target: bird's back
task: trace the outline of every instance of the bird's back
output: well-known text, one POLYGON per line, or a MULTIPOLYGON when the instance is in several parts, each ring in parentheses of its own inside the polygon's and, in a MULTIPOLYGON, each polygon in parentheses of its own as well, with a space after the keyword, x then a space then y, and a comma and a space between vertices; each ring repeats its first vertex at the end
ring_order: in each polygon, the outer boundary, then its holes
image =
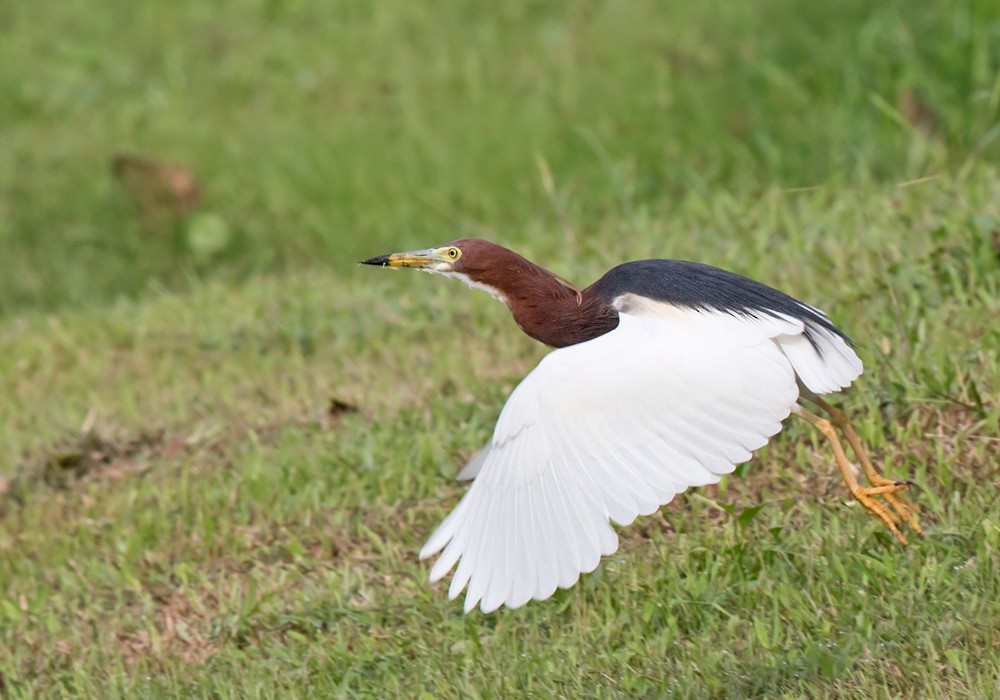
POLYGON ((850 339, 832 323, 823 312, 780 291, 744 276, 705 264, 682 260, 650 259, 625 263, 614 267, 592 286, 592 291, 610 303, 625 294, 632 294, 675 306, 696 309, 707 309, 733 313, 755 315, 783 315, 802 320, 806 325, 806 335, 811 341, 810 326, 828 331, 850 343, 850 339))

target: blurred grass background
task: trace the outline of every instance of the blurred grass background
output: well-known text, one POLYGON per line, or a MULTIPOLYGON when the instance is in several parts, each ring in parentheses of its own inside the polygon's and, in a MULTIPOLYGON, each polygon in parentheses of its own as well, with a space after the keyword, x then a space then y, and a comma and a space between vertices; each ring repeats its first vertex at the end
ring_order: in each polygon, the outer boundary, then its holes
POLYGON ((489 9, 480 3, 241 1, 126 4, 11 0, 0 4, 0 697, 495 697, 993 697, 1000 695, 998 462, 1000 445, 1000 9, 987 0, 809 3, 507 2, 489 9), (355 267, 362 256, 442 243, 466 233, 492 238, 583 284, 621 260, 655 256, 701 260, 753 276, 824 308, 858 343, 867 371, 844 403, 886 472, 915 480, 928 536, 904 549, 850 503, 819 438, 794 422, 733 480, 688 494, 622 533, 623 549, 571 590, 512 613, 463 616, 414 553, 462 491, 452 474, 488 437, 504 397, 545 351, 520 334, 501 306, 454 284, 355 267), (112 159, 123 153, 172 164, 200 182, 201 198, 190 212, 150 212, 112 159))
POLYGON ((83 1, 33 3, 15 0, 0 7, 0 124, 4 146, 0 154, 0 314, 22 309, 88 305, 157 288, 185 288, 193 278, 245 279, 255 274, 320 266, 346 275, 359 255, 479 231, 516 242, 530 237, 565 243, 551 234, 568 220, 581 235, 600 231, 637 209, 667 217, 691 197, 722 191, 752 195, 764 189, 902 181, 997 161, 1000 92, 995 4, 988 1, 807 4, 774 0, 749 4, 714 2, 669 7, 656 2, 587 2, 574 5, 516 0, 486 11, 477 3, 338 2, 326 4, 290 1, 108 5, 95 12, 83 1), (222 218, 228 232, 225 248, 202 257, 180 235, 142 236, 133 210, 108 172, 111 157, 124 150, 186 164, 204 184, 203 208, 222 218))

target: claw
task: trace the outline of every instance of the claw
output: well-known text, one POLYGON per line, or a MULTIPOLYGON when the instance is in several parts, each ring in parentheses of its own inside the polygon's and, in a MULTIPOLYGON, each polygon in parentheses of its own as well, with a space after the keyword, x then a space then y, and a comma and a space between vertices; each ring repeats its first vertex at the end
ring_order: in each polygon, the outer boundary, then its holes
POLYGON ((871 473, 867 475, 871 484, 876 487, 895 486, 898 491, 888 491, 882 494, 884 500, 918 533, 923 533, 914 516, 920 512, 919 508, 908 498, 897 492, 915 486, 914 482, 907 480, 892 481, 879 474, 871 467, 871 473))

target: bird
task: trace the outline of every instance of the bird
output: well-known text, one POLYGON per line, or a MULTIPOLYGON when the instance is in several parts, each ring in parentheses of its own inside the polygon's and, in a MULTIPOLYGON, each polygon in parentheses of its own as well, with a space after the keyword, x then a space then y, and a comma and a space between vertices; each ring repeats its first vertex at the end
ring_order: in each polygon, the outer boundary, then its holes
POLYGON ((716 483, 780 431, 791 413, 818 428, 833 450, 833 459, 851 495, 905 546, 904 522, 919 534, 918 507, 903 494, 913 483, 886 478, 876 470, 844 411, 821 398, 848 388, 864 369, 851 340, 819 309, 755 280, 702 263, 667 259, 639 260, 618 265, 583 289, 504 247, 483 239, 463 238, 439 247, 367 258, 359 264, 413 269, 456 279, 505 303, 522 332, 553 349, 512 391, 500 413, 491 440, 462 469, 456 478, 472 482, 462 499, 432 534, 418 555, 422 560, 438 555, 429 575, 433 584, 455 569, 448 592, 451 600, 466 591, 463 610, 487 613, 549 598, 559 588, 569 588, 619 547, 613 523, 627 527, 639 516, 650 515, 689 488, 716 483), (837 431, 841 432, 862 466, 859 471, 848 459, 837 431), (858 482, 862 471, 869 485, 858 482))

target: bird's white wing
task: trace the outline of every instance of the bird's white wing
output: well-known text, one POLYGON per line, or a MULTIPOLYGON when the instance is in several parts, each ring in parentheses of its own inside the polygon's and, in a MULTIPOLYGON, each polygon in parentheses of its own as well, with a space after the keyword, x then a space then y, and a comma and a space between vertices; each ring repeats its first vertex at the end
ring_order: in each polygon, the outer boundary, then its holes
POLYGON ((459 563, 448 593, 453 599, 468 585, 465 608, 492 611, 504 604, 512 608, 551 596, 558 587, 569 587, 618 547, 618 539, 608 520, 627 526, 639 515, 648 515, 689 487, 715 483, 778 432, 799 395, 792 364, 773 339, 803 332, 791 319, 745 316, 680 308, 652 302, 628 307, 615 330, 590 341, 551 352, 514 390, 502 411, 491 442, 474 469, 479 471, 464 498, 434 533, 420 553, 421 559, 442 552, 431 573, 432 582, 441 578, 459 563))

